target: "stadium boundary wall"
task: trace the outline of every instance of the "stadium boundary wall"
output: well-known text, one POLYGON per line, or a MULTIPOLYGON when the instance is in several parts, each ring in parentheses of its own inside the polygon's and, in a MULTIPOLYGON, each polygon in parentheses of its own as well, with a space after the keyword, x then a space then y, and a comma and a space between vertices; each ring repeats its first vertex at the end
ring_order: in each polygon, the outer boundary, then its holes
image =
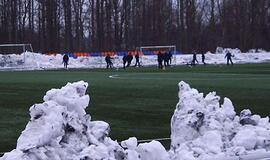
MULTIPOLYGON (((164 51, 121 51, 117 52, 111 51, 108 51, 104 52, 62 52, 58 53, 54 52, 49 52, 45 54, 50 55, 55 55, 59 54, 63 55, 66 54, 70 57, 76 58, 79 57, 101 57, 109 55, 110 56, 119 56, 130 55, 134 56, 138 53, 141 56, 156 55, 160 52, 163 54, 166 52, 164 51)), ((180 51, 176 51, 172 54, 177 55, 184 54, 180 51)))

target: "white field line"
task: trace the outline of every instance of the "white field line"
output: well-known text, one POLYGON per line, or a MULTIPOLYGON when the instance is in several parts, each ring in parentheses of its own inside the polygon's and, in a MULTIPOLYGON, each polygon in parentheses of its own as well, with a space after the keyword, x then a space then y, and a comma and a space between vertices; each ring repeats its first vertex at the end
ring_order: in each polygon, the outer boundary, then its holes
POLYGON ((109 78, 115 79, 119 77, 119 75, 115 74, 117 75, 110 75, 109 78))
MULTIPOLYGON (((218 75, 222 75, 237 76, 241 75, 246 76, 255 76, 253 75, 260 76, 264 76, 267 74, 258 74, 246 73, 242 74, 236 73, 222 73, 206 72, 197 73, 187 72, 149 72, 143 73, 144 72, 140 73, 128 73, 124 75, 163 75, 167 74, 167 75, 171 74, 184 75, 188 74, 195 75, 206 75, 204 74, 211 75, 215 75, 215 77, 218 73, 218 75)), ((124 71, 123 73, 125 73, 124 71)))
MULTIPOLYGON (((163 77, 165 78, 159 77, 145 77, 144 75, 140 74, 128 74, 121 76, 116 74, 114 75, 110 75, 109 78, 114 79, 140 79, 144 80, 142 79, 149 80, 154 79, 171 80, 180 79, 182 78, 184 80, 200 80, 204 81, 213 80, 213 78, 209 77, 211 78, 193 78, 177 77, 163 77), (137 77, 130 77, 130 75, 137 75, 137 77)), ((265 79, 270 79, 270 77, 216 77, 215 80, 248 80, 265 79)), ((230 75, 229 73, 228 75, 230 75)))
POLYGON ((159 138, 155 139, 148 139, 138 140, 138 143, 149 142, 154 140, 157 141, 162 141, 171 140, 171 138, 159 138))

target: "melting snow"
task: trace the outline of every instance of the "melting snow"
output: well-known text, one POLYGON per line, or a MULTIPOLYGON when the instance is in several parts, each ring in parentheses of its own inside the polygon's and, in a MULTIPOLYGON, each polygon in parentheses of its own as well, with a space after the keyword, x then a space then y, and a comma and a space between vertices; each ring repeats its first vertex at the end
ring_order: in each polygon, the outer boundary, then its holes
POLYGON ((171 148, 167 152, 160 142, 154 141, 138 144, 137 137, 132 137, 127 140, 121 142, 121 145, 109 137, 110 128, 109 124, 103 121, 92 121, 90 115, 86 114, 85 110, 88 106, 90 98, 86 93, 88 83, 81 81, 73 83, 69 83, 60 89, 53 89, 47 92, 43 99, 43 103, 33 105, 30 109, 30 114, 31 118, 26 127, 18 139, 16 149, 4 155, 0 160, 207 160, 211 159, 222 160, 232 160, 236 159, 251 160, 270 157, 270 125, 268 117, 262 118, 258 115, 252 115, 251 110, 243 110, 239 116, 236 115, 233 104, 228 98, 224 98, 223 104, 219 104, 220 98, 214 91, 205 96, 194 89, 184 82, 179 82, 179 100, 171 120, 171 148))
MULTIPOLYGON (((0 70, 35 70, 54 69, 58 69, 63 68, 62 55, 58 54, 55 56, 53 55, 51 56, 38 53, 25 52, 24 54, 18 55, 13 54, 9 55, 0 55, 0 70), (25 58, 25 62, 23 62, 25 58)), ((215 54, 208 52, 205 55, 206 58, 205 61, 208 64, 226 64, 225 55, 225 51, 230 50, 234 57, 232 58, 234 63, 261 63, 270 61, 270 53, 265 51, 260 51, 259 53, 255 53, 251 49, 251 51, 247 53, 243 53, 238 49, 217 49, 217 52, 215 54)), ((79 57, 75 59, 71 57, 69 61, 68 68, 105 68, 106 66, 104 57, 79 57)), ((172 60, 172 64, 181 65, 185 65, 192 62, 192 54, 183 54, 181 55, 176 55, 172 60)), ((143 66, 157 65, 157 56, 153 55, 149 55, 147 56, 141 56, 141 62, 143 66)), ((113 59, 114 67, 121 68, 123 64, 121 56, 114 56, 113 59)), ((198 61, 202 64, 201 59, 201 55, 197 54, 198 61)), ((135 65, 135 60, 133 60, 131 65, 135 65)))
POLYGON ((91 116, 85 112, 85 110, 89 103, 90 99, 88 95, 85 95, 88 84, 82 81, 70 83, 60 89, 53 89, 47 92, 43 99, 43 103, 33 105, 30 109, 30 114, 31 118, 26 127, 18 139, 16 149, 4 155, 0 160, 91 160, 118 160, 122 159, 131 160, 150 160, 148 159, 164 160, 168 159, 168 154, 163 146, 159 142, 155 141, 137 145, 137 138, 131 138, 121 143, 123 147, 120 146, 117 141, 114 141, 109 138, 110 127, 108 123, 101 121, 91 121, 91 116))
POLYGON ((258 115, 252 115, 250 110, 243 110, 238 117, 236 114, 233 105, 229 98, 224 98, 223 105, 219 103, 220 98, 214 91, 205 96, 189 86, 188 84, 183 81, 179 83, 179 101, 171 121, 171 148, 169 152, 172 160, 206 160, 215 158, 218 159, 222 159, 245 156, 248 158, 250 155, 257 156, 257 159, 266 157, 270 158, 269 149, 270 151, 270 125, 268 117, 262 118, 258 115), (253 155, 257 152, 261 153, 253 155))

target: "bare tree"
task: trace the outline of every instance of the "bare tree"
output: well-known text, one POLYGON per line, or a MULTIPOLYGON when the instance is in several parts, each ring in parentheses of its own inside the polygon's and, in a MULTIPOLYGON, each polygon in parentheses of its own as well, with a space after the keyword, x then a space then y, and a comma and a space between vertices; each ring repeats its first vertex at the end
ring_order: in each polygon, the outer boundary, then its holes
POLYGON ((251 48, 258 48, 270 49, 270 44, 268 43, 270 39, 270 0, 158 0, 63 0, 0 0, 0 43, 32 43, 35 50, 46 52, 50 51, 54 52, 65 51, 65 52, 82 51, 123 50, 122 49, 128 50, 133 49, 137 46, 142 45, 176 44, 178 49, 187 52, 196 49, 201 51, 205 51, 209 50, 214 51, 217 46, 230 47, 237 47, 245 51, 251 48))

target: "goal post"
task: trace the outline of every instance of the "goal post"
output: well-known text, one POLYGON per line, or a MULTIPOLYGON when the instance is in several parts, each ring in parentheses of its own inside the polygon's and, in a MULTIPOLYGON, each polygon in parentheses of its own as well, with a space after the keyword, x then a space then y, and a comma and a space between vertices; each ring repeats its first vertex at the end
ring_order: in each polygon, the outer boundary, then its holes
POLYGON ((0 44, 0 54, 19 54, 29 51, 29 52, 33 52, 33 49, 31 44, 0 44))
POLYGON ((12 54, 19 55, 23 55, 20 57, 22 57, 21 59, 17 59, 17 64, 21 64, 25 62, 25 58, 26 58, 24 53, 28 51, 29 52, 33 52, 33 49, 31 44, 0 44, 0 55, 2 55, 1 62, 2 65, 9 64, 12 62, 9 62, 10 56, 8 56, 12 54))
POLYGON ((163 46, 145 46, 137 47, 137 50, 141 52, 142 53, 146 51, 166 51, 171 53, 172 55, 172 59, 174 64, 176 65, 176 46, 174 45, 165 45, 163 46))

